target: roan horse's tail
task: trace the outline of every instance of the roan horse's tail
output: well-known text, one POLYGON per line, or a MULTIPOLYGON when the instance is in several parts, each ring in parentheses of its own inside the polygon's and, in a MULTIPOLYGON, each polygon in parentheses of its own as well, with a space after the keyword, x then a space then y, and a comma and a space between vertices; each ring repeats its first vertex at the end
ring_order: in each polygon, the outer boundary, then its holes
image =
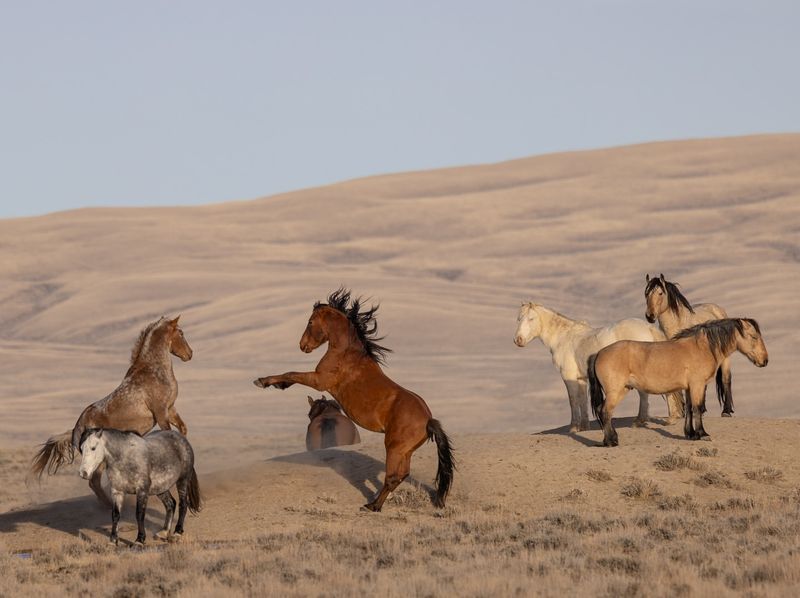
POLYGON ((434 499, 434 505, 439 508, 444 508, 446 498, 451 488, 455 466, 453 455, 453 451, 448 437, 444 431, 439 421, 435 419, 430 419, 427 424, 426 430, 428 435, 428 439, 435 441, 437 446, 438 460, 438 467, 435 480, 436 486, 436 495, 434 499))
POLYGON ((587 367, 587 372, 589 383, 589 391, 591 402, 592 412, 602 425, 603 421, 602 413, 605 401, 604 390, 597 377, 595 369, 597 354, 593 354, 588 358, 587 367))
POLYGON ((66 433, 50 437, 41 447, 34 458, 31 465, 31 471, 35 476, 41 477, 46 469, 48 475, 55 475, 62 465, 72 463, 74 459, 74 449, 72 445, 72 430, 68 430, 66 433))
POLYGON ((192 472, 188 487, 187 497, 189 510, 194 514, 197 514, 202 508, 202 502, 197 475, 195 469, 192 467, 192 472))

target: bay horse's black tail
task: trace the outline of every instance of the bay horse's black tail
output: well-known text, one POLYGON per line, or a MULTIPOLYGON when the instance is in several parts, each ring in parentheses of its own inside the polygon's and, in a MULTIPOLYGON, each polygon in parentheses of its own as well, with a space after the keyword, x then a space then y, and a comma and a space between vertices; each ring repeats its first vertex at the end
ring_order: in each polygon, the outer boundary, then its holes
POLYGON ((195 470, 193 467, 188 487, 187 498, 189 510, 194 514, 197 514, 202 508, 202 502, 197 475, 195 470))
POLYGON ((589 383, 589 390, 592 410, 595 417, 599 420, 601 424, 604 424, 602 413, 605 401, 604 390, 596 375, 596 364, 597 354, 593 354, 588 358, 587 365, 587 371, 589 383))
POLYGON ((35 456, 31 464, 31 472, 40 478, 46 469, 48 475, 55 475, 62 465, 72 463, 74 459, 74 450, 72 444, 72 430, 69 430, 62 434, 50 437, 41 447, 35 456))
POLYGON ((444 431, 439 421, 435 419, 430 419, 427 424, 426 430, 428 435, 428 439, 435 441, 437 446, 438 462, 438 467, 435 480, 436 486, 436 494, 434 500, 434 505, 438 508, 443 508, 452 484, 455 465, 452 448, 448 437, 444 431))

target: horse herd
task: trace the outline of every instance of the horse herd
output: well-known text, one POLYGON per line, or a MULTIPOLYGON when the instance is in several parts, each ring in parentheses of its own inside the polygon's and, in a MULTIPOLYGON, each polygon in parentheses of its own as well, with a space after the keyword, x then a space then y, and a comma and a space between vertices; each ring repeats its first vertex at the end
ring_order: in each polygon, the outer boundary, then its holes
MULTIPOLYGON (((571 411, 570 432, 589 429, 588 403, 604 429, 604 446, 616 446, 619 440, 611 422, 613 411, 630 388, 638 390, 640 401, 637 425, 648 421, 648 394, 666 395, 671 421, 683 415, 685 436, 693 441, 707 435, 702 425, 706 385, 716 372, 717 392, 725 417, 733 413, 729 357, 736 349, 761 368, 769 360, 757 322, 746 318, 729 319, 721 307, 711 304, 691 305, 675 285, 661 277, 646 279, 647 320, 629 319, 598 329, 534 303, 521 305, 514 342, 521 347, 537 337, 548 347, 566 385, 571 411)), ((137 546, 145 542, 144 515, 149 495, 157 495, 167 508, 162 538, 182 534, 186 511, 198 512, 202 504, 187 427, 174 407, 178 392, 170 354, 188 362, 193 353, 179 325, 179 319, 162 318, 143 328, 132 350, 130 365, 120 385, 109 395, 85 408, 72 429, 48 439, 32 460, 33 474, 54 473, 81 453, 80 473, 101 502, 112 507, 111 542, 118 542, 117 527, 124 494, 136 494, 137 546), (178 493, 178 521, 172 531, 176 502, 169 490, 174 486, 178 493), (111 500, 100 484, 105 471, 111 484, 111 500)), ((387 377, 381 367, 390 349, 380 345, 375 317, 377 306, 367 308, 342 287, 314 306, 298 346, 308 354, 327 342, 327 350, 313 371, 263 376, 253 381, 257 387, 285 389, 297 383, 332 395, 336 401, 309 399, 311 421, 307 437, 307 449, 358 442, 358 432, 349 420, 366 429, 385 434, 386 470, 383 486, 364 508, 379 512, 389 494, 409 475, 412 453, 429 439, 436 443, 438 460, 433 503, 443 508, 452 483, 455 466, 450 440, 421 397, 387 377)))

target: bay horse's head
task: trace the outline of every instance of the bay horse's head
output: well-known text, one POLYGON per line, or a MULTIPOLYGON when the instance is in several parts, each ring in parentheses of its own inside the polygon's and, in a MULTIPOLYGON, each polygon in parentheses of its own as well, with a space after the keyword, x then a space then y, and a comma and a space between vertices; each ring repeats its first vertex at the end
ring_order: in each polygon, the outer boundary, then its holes
POLYGON ((341 413, 341 408, 337 401, 331 399, 327 399, 323 396, 319 399, 314 399, 310 396, 308 396, 308 400, 310 408, 308 415, 309 419, 312 420, 321 415, 327 410, 332 408, 341 413))
POLYGON ((736 337, 737 349, 749 359, 752 363, 758 367, 765 367, 768 362, 768 353, 758 324, 755 320, 748 318, 736 319, 736 337))
POLYGON ((517 319, 518 325, 514 338, 514 342, 517 346, 522 347, 526 346, 530 341, 538 337, 541 332, 541 322, 534 303, 522 303, 519 310, 517 319))
POLYGON ((191 360, 193 352, 181 329, 178 324, 180 315, 173 320, 169 320, 168 327, 168 340, 170 353, 178 357, 185 362, 191 360))
POLYGON ((322 304, 315 304, 303 334, 299 343, 300 349, 305 353, 310 353, 329 340, 329 330, 332 324, 333 320, 337 319, 337 312, 326 305, 322 304))

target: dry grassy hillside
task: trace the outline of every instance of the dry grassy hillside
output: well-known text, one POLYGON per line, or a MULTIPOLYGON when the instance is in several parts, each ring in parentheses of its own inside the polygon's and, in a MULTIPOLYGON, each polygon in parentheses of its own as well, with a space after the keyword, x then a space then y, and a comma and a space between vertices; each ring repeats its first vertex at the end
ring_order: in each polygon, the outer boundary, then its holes
MULTIPOLYGON (((0 222, 0 513, 0 596, 26 590, 44 595, 98 590, 110 595, 219 593, 330 594, 356 593, 484 595, 579 592, 614 595, 796 594, 798 583, 798 415, 795 384, 800 270, 800 135, 773 135, 652 144, 536 157, 498 164, 375 177, 251 201, 190 208, 90 209, 0 222), (732 360, 736 418, 723 420, 709 401, 710 444, 685 442, 679 426, 621 430, 618 450, 594 448, 602 434, 529 434, 569 422, 566 392, 546 350, 537 342, 519 350, 512 341, 519 302, 531 299, 598 324, 644 314, 644 273, 665 273, 694 302, 715 301, 732 315, 758 318, 770 353, 769 367, 760 371, 739 355, 732 360), (105 549, 109 513, 97 508, 73 467, 39 485, 24 476, 34 444, 71 427, 83 407, 114 389, 127 368, 130 347, 142 327, 163 314, 178 314, 194 353, 193 361, 174 364, 180 388, 177 408, 188 424, 208 502, 205 512, 189 521, 190 535, 183 544, 135 555, 105 549), (455 441, 461 465, 449 507, 434 512, 424 490, 434 474, 434 449, 424 446, 411 465, 416 482, 404 485, 382 515, 360 514, 357 508, 382 476, 382 437, 365 432, 363 448, 303 455, 307 389, 259 390, 250 383, 254 376, 313 367, 321 353, 304 355, 297 346, 313 303, 343 284, 382 303, 378 318, 390 348, 389 375, 424 396, 455 441)), ((153 504, 148 525, 153 533, 162 510, 153 504)), ((619 414, 634 414, 637 402, 628 398, 619 414)), ((662 401, 654 398, 653 415, 666 413, 662 401)))

